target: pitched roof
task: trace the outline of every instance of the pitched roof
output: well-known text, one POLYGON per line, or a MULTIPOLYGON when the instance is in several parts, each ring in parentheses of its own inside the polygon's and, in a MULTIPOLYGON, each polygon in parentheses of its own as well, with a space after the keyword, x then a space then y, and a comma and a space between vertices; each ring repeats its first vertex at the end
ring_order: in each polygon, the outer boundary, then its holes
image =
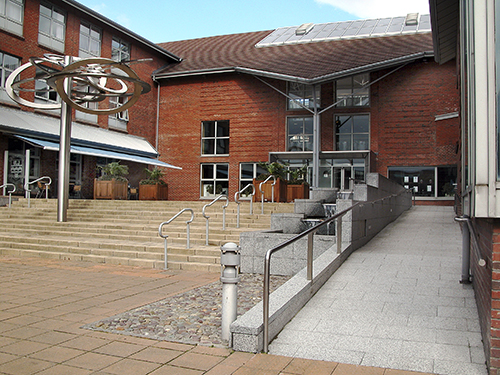
POLYGON ((305 83, 319 83, 358 72, 374 70, 401 64, 401 63, 433 55, 432 33, 428 32, 386 36, 330 40, 308 43, 279 45, 257 48, 257 44, 273 32, 272 30, 219 36, 158 44, 163 48, 183 58, 180 63, 172 64, 154 73, 154 78, 159 79, 229 72, 240 72, 305 83))

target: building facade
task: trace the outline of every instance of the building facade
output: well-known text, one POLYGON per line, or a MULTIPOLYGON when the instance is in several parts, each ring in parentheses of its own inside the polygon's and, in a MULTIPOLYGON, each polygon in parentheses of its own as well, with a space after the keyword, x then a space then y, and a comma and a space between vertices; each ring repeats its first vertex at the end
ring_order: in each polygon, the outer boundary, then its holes
POLYGON ((459 128, 459 105, 456 68, 453 63, 439 65, 433 61, 433 50, 429 16, 423 15, 412 20, 407 17, 322 24, 311 24, 268 31, 221 36, 160 44, 164 48, 183 58, 180 63, 170 65, 153 74, 161 86, 159 137, 160 154, 168 156, 168 162, 182 167, 183 171, 168 171, 170 198, 181 200, 211 199, 221 192, 232 196, 261 173, 259 162, 281 162, 291 169, 307 166, 309 183, 314 187, 348 191, 369 172, 377 172, 414 190, 420 203, 452 204, 457 175, 459 128))
POLYGON ((500 375, 500 200, 498 192, 500 188, 499 118, 500 96, 500 8, 495 0, 460 1, 456 0, 431 0, 430 3, 434 38, 435 60, 442 64, 455 62, 459 76, 461 99, 460 113, 461 125, 459 191, 461 203, 464 260, 462 281, 473 283, 480 320, 481 330, 490 374, 500 375))
MULTIPOLYGON (((98 166, 118 159, 130 167, 129 181, 137 186, 139 179, 144 178, 145 164, 156 164, 156 133, 158 90, 151 78, 151 72, 181 59, 167 51, 95 12, 74 1, 2 0, 0 10, 0 72, 1 76, 0 101, 0 174, 3 178, 3 183, 14 183, 21 194, 29 171, 29 181, 48 175, 53 181, 51 188, 52 196, 57 196, 57 180, 60 110, 41 110, 19 105, 9 98, 5 90, 5 81, 10 73, 33 57, 41 58, 47 55, 65 55, 83 58, 103 57, 119 61, 132 61, 131 66, 141 79, 151 86, 151 91, 141 96, 136 104, 129 109, 113 115, 95 115, 73 110, 72 145, 80 147, 72 149, 70 185, 80 185, 82 197, 91 198, 93 193, 93 180, 99 172, 98 166)), ((24 99, 36 103, 47 104, 60 102, 58 95, 42 80, 34 80, 30 91, 19 94, 24 99)), ((22 73, 21 78, 34 77, 39 68, 32 67, 22 73)), ((118 98, 105 105, 116 107, 122 106, 126 99, 118 98)), ((45 62, 47 69, 51 69, 50 64, 45 62)))

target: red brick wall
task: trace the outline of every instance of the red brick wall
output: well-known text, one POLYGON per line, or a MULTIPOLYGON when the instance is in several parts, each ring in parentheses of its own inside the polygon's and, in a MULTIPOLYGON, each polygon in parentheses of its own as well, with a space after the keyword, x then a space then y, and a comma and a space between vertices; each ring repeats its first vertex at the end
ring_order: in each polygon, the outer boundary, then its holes
MULTIPOLYGON (((230 198, 236 192, 239 176, 239 162, 267 161, 269 152, 286 151, 286 116, 312 115, 306 111, 286 111, 286 97, 251 76, 241 75, 232 75, 174 79, 162 82, 160 111, 160 151, 162 160, 183 167, 182 171, 168 170, 169 198, 177 200, 195 200, 200 198, 200 163, 230 162, 230 198), (206 120, 230 120, 230 157, 200 157, 201 122, 206 120)), ((377 155, 374 172, 387 176, 387 166, 435 166, 454 165, 458 164, 457 143, 459 136, 459 118, 435 122, 435 116, 457 111, 459 100, 456 86, 455 67, 452 63, 440 66, 432 62, 421 62, 411 64, 373 85, 371 89, 371 106, 367 108, 330 109, 321 115, 322 151, 335 151, 335 141, 334 114, 370 113, 371 123, 371 148, 377 155)), ((334 102, 334 83, 322 84, 321 107, 325 108, 334 102)), ((268 81, 282 92, 286 91, 286 83, 278 81, 268 81)), ((372 81, 389 72, 383 71, 372 75, 372 81)))

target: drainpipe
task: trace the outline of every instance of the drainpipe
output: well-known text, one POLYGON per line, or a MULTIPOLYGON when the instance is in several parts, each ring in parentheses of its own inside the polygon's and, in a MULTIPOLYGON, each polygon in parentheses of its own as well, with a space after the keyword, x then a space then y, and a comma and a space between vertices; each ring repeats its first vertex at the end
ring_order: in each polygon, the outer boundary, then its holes
POLYGON ((155 148, 158 153, 159 143, 159 123, 160 103, 160 99, 161 87, 160 82, 154 78, 151 80, 156 83, 158 87, 157 92, 157 101, 156 120, 156 125, 155 144, 155 148))
POLYGON ((319 187, 319 169, 320 157, 321 135, 319 116, 318 109, 318 104, 316 100, 317 96, 316 95, 317 86, 315 83, 313 87, 314 112, 313 113, 313 176, 312 187, 319 187))

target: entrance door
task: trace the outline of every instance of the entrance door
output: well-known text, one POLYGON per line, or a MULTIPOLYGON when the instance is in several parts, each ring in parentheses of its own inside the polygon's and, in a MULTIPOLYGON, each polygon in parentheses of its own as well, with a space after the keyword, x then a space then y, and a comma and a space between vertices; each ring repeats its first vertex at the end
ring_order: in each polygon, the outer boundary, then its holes
POLYGON ((352 190, 351 182, 352 172, 352 167, 333 167, 333 187, 338 189, 342 191, 352 190))

